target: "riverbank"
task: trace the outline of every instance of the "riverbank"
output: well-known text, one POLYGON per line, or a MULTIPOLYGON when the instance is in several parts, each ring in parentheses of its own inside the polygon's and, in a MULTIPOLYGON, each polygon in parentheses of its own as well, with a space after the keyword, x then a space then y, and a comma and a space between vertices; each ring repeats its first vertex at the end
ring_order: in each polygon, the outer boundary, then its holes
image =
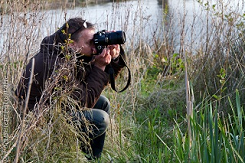
POLYGON ((47 9, 54 9, 62 7, 68 8, 72 8, 78 6, 85 6, 89 5, 98 4, 104 3, 111 2, 111 0, 70 0, 66 1, 60 0, 48 0, 48 1, 46 0, 45 7, 47 9))
MULTIPOLYGON (((16 12, 20 12, 23 11, 28 8, 31 9, 27 6, 35 6, 32 8, 41 8, 46 10, 50 9, 65 8, 73 8, 79 6, 84 6, 96 4, 102 4, 107 3, 113 1, 111 0, 70 0, 66 1, 60 0, 42 0, 38 1, 28 1, 23 3, 23 9, 22 7, 18 8, 18 11, 16 12)), ((17 4, 15 1, 10 1, 0 0, 0 5, 1 3, 0 10, 1 15, 6 14, 13 12, 14 9, 16 9, 16 7, 12 7, 17 4)), ((119 2, 126 1, 128 0, 116 0, 116 2, 119 2)))

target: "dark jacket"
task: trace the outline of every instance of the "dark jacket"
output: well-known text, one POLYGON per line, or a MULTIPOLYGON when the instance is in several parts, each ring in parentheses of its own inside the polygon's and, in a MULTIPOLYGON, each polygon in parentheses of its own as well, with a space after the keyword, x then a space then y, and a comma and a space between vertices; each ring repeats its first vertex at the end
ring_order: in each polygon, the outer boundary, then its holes
MULTIPOLYGON (((42 102, 49 101, 48 97, 52 95, 57 86, 61 87, 61 89, 65 89, 65 87, 70 87, 68 92, 72 98, 79 102, 82 107, 92 108, 95 104, 102 92, 105 87, 109 82, 108 66, 107 65, 105 72, 93 65, 92 57, 81 57, 76 61, 76 65, 70 70, 66 71, 66 68, 62 67, 65 65, 69 65, 69 62, 67 62, 66 57, 61 47, 62 42, 57 32, 52 35, 45 38, 43 40, 40 47, 40 51, 33 57, 35 60, 34 74, 33 83, 32 82, 28 106, 29 110, 33 110, 35 104, 42 102), (68 76, 68 82, 64 81, 64 76, 68 76), (69 76, 74 76, 72 77, 69 80, 69 76), (61 75, 58 78, 57 75, 61 75)), ((32 64, 31 59, 26 67, 22 77, 17 88, 15 92, 17 96, 20 100, 24 101, 25 100, 28 88, 28 84, 31 73, 31 68, 32 64)), ((116 77, 120 70, 125 66, 120 54, 119 60, 111 62, 111 66, 114 70, 116 77)))

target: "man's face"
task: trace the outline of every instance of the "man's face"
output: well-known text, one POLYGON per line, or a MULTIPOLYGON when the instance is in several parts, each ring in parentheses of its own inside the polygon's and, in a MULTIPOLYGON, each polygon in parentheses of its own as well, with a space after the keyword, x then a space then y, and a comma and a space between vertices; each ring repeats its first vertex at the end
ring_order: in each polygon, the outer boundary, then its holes
POLYGON ((89 28, 85 29, 79 33, 79 38, 77 42, 72 43, 72 48, 78 52, 79 53, 86 56, 92 56, 92 54, 96 52, 95 50, 95 46, 93 41, 94 33, 95 35, 95 30, 93 29, 87 29, 89 28))

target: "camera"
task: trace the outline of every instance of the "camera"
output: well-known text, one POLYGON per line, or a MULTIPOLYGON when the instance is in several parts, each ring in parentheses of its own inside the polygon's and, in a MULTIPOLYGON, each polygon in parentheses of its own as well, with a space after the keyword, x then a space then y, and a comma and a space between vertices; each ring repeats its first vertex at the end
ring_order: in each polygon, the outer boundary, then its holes
POLYGON ((101 30, 103 31, 100 31, 94 34, 94 39, 93 39, 97 53, 98 54, 102 53, 103 49, 107 47, 105 46, 116 44, 124 44, 126 41, 126 35, 124 31, 108 32, 105 30, 101 30))

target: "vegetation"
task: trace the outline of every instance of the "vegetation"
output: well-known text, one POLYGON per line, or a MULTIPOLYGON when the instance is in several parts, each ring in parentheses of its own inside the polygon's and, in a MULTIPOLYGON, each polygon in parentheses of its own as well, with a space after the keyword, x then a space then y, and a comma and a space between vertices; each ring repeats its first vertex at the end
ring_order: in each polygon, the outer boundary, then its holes
MULTIPOLYGON (((197 1, 205 15, 205 20, 200 20, 197 13, 193 13, 191 22, 187 20, 186 14, 182 15, 171 11, 166 1, 162 12, 163 24, 152 24, 143 14, 145 10, 139 7, 137 11, 130 10, 130 4, 124 15, 123 20, 129 20, 130 16, 134 18, 134 22, 126 22, 122 26, 122 30, 132 34, 132 38, 126 42, 125 48, 127 55, 127 62, 132 74, 132 79, 130 88, 124 92, 119 94, 115 92, 109 87, 103 92, 110 100, 112 106, 110 126, 108 130, 101 162, 167 162, 245 162, 244 128, 245 114, 243 110, 245 94, 244 89, 245 80, 244 69, 245 62, 244 58, 245 50, 244 24, 245 16, 238 7, 237 11, 231 11, 226 3, 213 4, 197 1), (138 35, 148 33, 143 30, 150 26, 156 26, 148 36, 143 38, 138 35), (200 24, 201 28, 196 29, 196 24, 200 24), (129 29, 128 24, 134 24, 129 29)), ((0 101, 1 108, 0 113, 0 140, 1 162, 12 162, 17 159, 21 162, 86 162, 86 158, 79 148, 78 134, 73 126, 67 122, 67 115, 61 111, 60 104, 66 102, 67 97, 64 93, 54 99, 54 106, 42 107, 43 112, 37 116, 30 113, 25 116, 25 121, 20 117, 18 105, 14 95, 14 91, 22 74, 23 67, 38 50, 41 40, 44 36, 40 32, 45 31, 43 25, 46 19, 45 2, 39 3, 35 1, 8 1, 0 0, 1 8, 0 30, 2 37, 0 41, 1 50, 0 69, 0 101)), ((116 81, 118 89, 123 87, 127 78, 126 69, 116 81)), ((122 16, 114 15, 115 20, 107 20, 109 25, 121 21, 122 16)), ((119 5, 112 5, 117 8, 122 3, 114 2, 119 5)))

